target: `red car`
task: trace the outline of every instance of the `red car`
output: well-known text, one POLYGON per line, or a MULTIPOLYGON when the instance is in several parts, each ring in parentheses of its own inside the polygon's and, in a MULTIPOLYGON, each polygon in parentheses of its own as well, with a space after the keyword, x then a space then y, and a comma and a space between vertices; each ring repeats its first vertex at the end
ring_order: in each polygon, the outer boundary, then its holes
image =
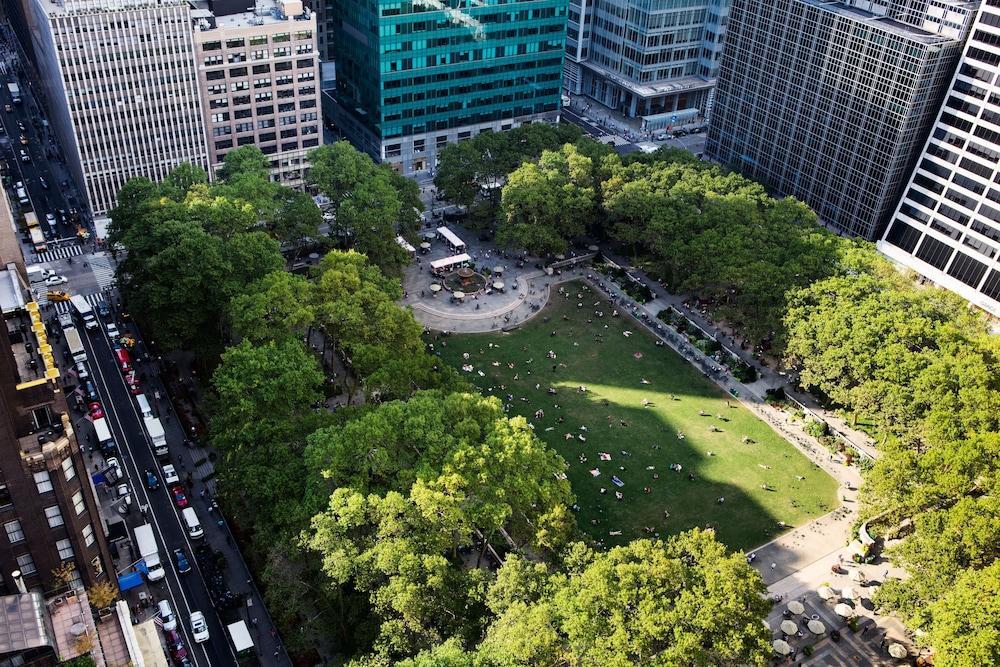
POLYGON ((127 373, 132 369, 130 356, 127 350, 123 348, 115 348, 114 353, 119 368, 123 373, 127 373))
POLYGON ((184 508, 188 506, 188 500, 186 496, 182 487, 178 486, 171 487, 171 490, 174 501, 178 508, 184 508))
POLYGON ((143 393, 137 374, 134 369, 125 374, 125 381, 129 388, 130 393, 133 395, 138 395, 143 393))
POLYGON ((88 404, 89 412, 91 419, 94 420, 102 418, 104 415, 102 407, 99 402, 92 402, 88 404))
POLYGON ((164 634, 171 657, 176 663, 181 664, 186 661, 188 655, 181 636, 176 630, 170 630, 164 634))

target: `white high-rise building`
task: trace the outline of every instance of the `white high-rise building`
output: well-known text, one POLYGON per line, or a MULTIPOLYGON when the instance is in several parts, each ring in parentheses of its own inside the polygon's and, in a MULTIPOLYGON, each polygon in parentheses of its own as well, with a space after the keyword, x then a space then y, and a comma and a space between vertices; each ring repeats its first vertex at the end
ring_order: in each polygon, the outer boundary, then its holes
POLYGON ((934 282, 957 293, 995 316, 1000 317, 1000 0, 984 0, 971 32, 945 102, 902 198, 878 247, 887 256, 913 269, 934 282))
POLYGON ((142 175, 157 181, 180 163, 189 162, 207 169, 209 165, 194 52, 191 9, 187 0, 29 0, 32 40, 49 105, 51 121, 76 182, 84 188, 92 215, 102 217, 114 206, 119 188, 131 178, 142 175))

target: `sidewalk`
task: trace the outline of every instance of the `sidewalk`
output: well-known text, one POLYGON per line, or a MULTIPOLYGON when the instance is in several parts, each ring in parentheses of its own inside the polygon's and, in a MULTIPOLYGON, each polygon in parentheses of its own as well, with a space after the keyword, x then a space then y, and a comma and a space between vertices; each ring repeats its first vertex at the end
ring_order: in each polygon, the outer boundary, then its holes
POLYGON ((853 428, 837 415, 819 405, 813 397, 792 387, 785 376, 766 366, 762 366, 748 351, 743 350, 732 329, 711 321, 699 312, 684 305, 685 297, 670 293, 640 269, 632 267, 628 260, 620 256, 604 251, 603 254, 641 280, 652 290, 656 298, 644 308, 654 316, 661 310, 669 306, 681 313, 700 327, 714 336, 724 345, 759 372, 760 378, 750 386, 754 393, 761 396, 769 389, 784 388, 786 394, 808 407, 822 417, 830 426, 838 431, 860 451, 874 459, 880 455, 874 442, 868 434, 853 428))

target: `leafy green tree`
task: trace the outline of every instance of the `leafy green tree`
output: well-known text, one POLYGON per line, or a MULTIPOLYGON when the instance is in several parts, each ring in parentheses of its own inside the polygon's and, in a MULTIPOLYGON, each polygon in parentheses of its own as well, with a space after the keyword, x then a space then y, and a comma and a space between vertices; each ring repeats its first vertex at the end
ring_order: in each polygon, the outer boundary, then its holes
POLYGON ((252 174, 267 179, 270 167, 269 158, 255 145, 245 145, 237 148, 227 153, 224 159, 223 164, 218 173, 219 178, 226 182, 240 175, 252 174))
POLYGON ((995 561, 987 567, 965 571, 946 594, 931 605, 928 611, 929 620, 927 640, 935 649, 935 664, 944 667, 975 667, 1000 664, 1000 561, 995 561))
POLYGON ((494 212, 500 204, 501 189, 510 173, 520 166, 522 162, 537 160, 545 150, 556 150, 565 144, 577 141, 582 134, 578 127, 565 123, 554 126, 541 123, 525 125, 503 133, 482 133, 469 140, 450 144, 440 151, 435 183, 439 191, 451 202, 471 207, 481 196, 488 204, 494 212))
POLYGON ((504 245, 523 248, 533 254, 557 254, 565 251, 569 240, 583 234, 595 213, 596 193, 591 159, 580 154, 574 146, 566 144, 560 152, 545 151, 537 163, 526 163, 510 174, 502 193, 502 216, 497 232, 497 241, 504 245))
POLYGON ((396 242, 397 226, 402 203, 388 176, 379 171, 357 185, 349 198, 345 199, 337 210, 337 223, 352 234, 352 245, 355 250, 364 254, 386 274, 397 275, 410 258, 404 249, 396 242))
POLYGON ((766 664, 771 656, 770 635, 761 623, 771 605, 764 599, 765 586, 740 553, 727 553, 711 531, 694 530, 662 541, 638 540, 602 553, 579 551, 567 574, 552 574, 547 589, 534 601, 512 600, 491 626, 478 652, 484 658, 503 665, 601 664, 610 666, 698 664, 727 665, 766 664))
POLYGON ((252 284, 242 293, 235 296, 230 305, 229 319, 234 334, 258 344, 270 340, 279 340, 289 337, 300 337, 315 320, 316 316, 313 300, 314 285, 303 277, 281 270, 271 272, 252 284))
POLYGON ((334 142, 312 150, 309 155, 311 165, 309 177, 311 183, 338 204, 360 184, 369 178, 377 168, 369 156, 357 150, 349 143, 345 141, 334 142))
POLYGON ((308 193, 289 191, 279 204, 272 220, 268 221, 268 231, 282 243, 294 243, 306 237, 315 238, 319 232, 319 228, 322 223, 322 215, 319 208, 308 193))

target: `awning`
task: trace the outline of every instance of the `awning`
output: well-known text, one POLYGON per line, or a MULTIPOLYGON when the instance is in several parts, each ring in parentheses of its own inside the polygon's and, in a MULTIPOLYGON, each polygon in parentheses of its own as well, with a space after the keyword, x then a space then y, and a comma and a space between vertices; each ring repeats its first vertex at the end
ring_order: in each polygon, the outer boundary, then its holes
POLYGON ((143 585, 143 578, 141 572, 133 572, 118 576, 119 589, 122 591, 126 591, 139 586, 143 585))

